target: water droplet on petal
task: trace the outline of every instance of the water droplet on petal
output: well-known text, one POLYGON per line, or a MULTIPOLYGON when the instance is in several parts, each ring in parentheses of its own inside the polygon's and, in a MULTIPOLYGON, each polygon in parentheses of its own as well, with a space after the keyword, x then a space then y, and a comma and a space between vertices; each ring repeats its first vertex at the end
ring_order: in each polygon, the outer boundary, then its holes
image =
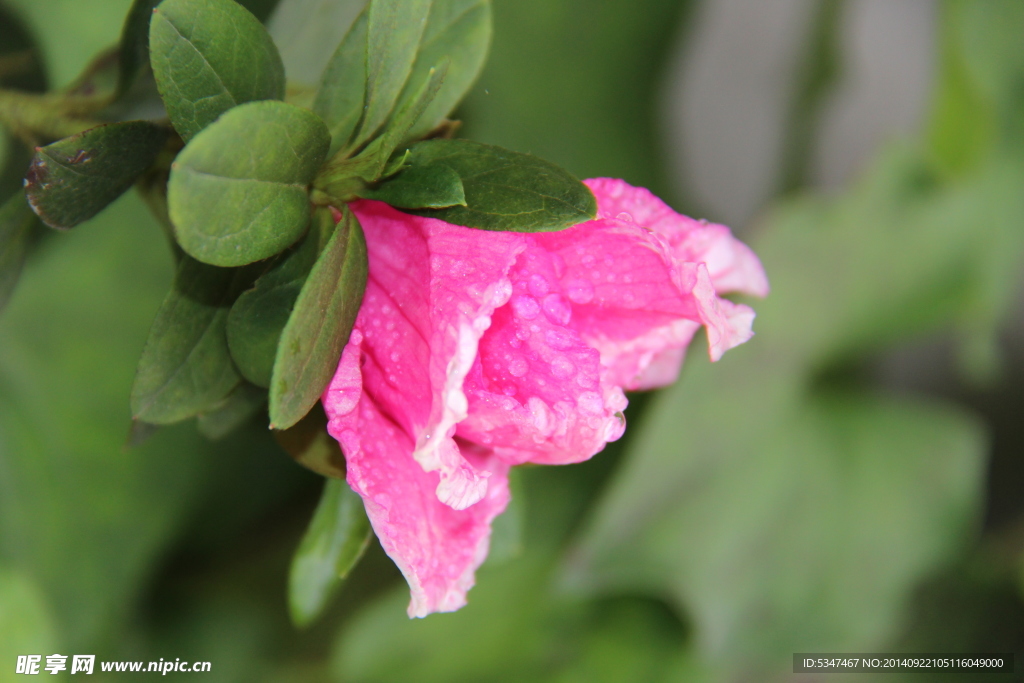
POLYGON ((594 288, 590 281, 579 279, 571 280, 566 283, 566 295, 573 303, 582 304, 586 304, 593 300, 594 296, 594 288))
POLYGON ((516 358, 509 363, 508 368, 508 373, 514 377, 521 377, 525 376, 529 369, 529 365, 527 361, 520 357, 521 358, 516 358))
POLYGON ((558 379, 565 379, 572 376, 576 369, 573 363, 567 358, 563 356, 558 356, 551 363, 551 372, 554 377, 558 379))
POLYGON ((491 303, 496 308, 502 306, 508 302, 511 297, 513 290, 511 282, 506 279, 499 281, 495 287, 491 303))
POLYGON ((559 294, 553 293, 545 297, 543 303, 543 309, 546 315, 551 321, 565 326, 571 320, 572 308, 562 298, 559 294))
POLYGON ((540 311, 540 307, 536 299, 528 296, 518 296, 512 299, 513 311, 517 316, 528 320, 536 318, 540 311))
POLYGON ((548 345, 557 350, 565 350, 573 346, 573 337, 568 331, 559 329, 552 329, 545 332, 545 340, 548 345))
POLYGON ((550 290, 550 286, 547 280, 540 274, 532 274, 528 281, 528 289, 532 297, 541 298, 548 294, 550 290))
POLYGON ((590 415, 599 415, 603 412, 604 406, 603 400, 599 394, 595 392, 584 392, 577 397, 577 406, 582 413, 590 415))
POLYGON ((626 222, 635 222, 631 214, 627 212, 620 212, 616 217, 618 220, 626 222))

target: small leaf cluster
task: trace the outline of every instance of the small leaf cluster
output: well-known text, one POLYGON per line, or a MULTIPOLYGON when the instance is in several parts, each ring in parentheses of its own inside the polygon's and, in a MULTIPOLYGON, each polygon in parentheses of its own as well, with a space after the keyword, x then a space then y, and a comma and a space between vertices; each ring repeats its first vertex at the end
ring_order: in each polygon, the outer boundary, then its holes
MULTIPOLYGON (((132 441, 146 437, 155 427, 197 418, 200 431, 212 439, 224 438, 258 414, 265 414, 281 445, 302 464, 328 477, 344 478, 343 456, 327 435, 319 399, 334 372, 360 308, 369 270, 363 229, 347 204, 362 199, 379 200, 405 211, 487 231, 552 231, 594 218, 597 204, 587 187, 566 171, 534 156, 451 137, 458 125, 447 119, 480 73, 491 38, 491 10, 489 0, 370 0, 341 40, 312 93, 288 82, 279 49, 259 19, 236 0, 135 0, 125 21, 119 47, 97 58, 68 89, 39 95, 0 89, 0 121, 34 149, 22 190, 0 207, 0 307, 11 293, 38 222, 65 231, 92 218, 133 186, 138 189, 167 231, 177 265, 173 285, 159 309, 137 369, 130 399, 135 425, 132 441), (162 114, 149 118, 132 115, 155 106, 162 114)), ((301 595, 327 595, 331 586, 292 588, 295 620, 309 622, 325 602, 301 595)), ((364 540, 369 530, 331 517, 331 522, 314 523, 309 533, 343 527, 364 540)), ((328 490, 321 507, 350 506, 328 490)), ((299 557, 296 571, 317 573, 299 557)), ((348 549, 345 562, 355 563, 359 553, 348 549)))

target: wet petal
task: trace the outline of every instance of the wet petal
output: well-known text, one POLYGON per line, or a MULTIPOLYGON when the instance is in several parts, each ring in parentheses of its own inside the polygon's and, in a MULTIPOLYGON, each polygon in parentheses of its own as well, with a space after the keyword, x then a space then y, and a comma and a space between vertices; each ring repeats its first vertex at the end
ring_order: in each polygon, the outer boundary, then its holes
POLYGON ((481 339, 479 358, 465 383, 469 404, 468 417, 458 426, 458 434, 494 449, 496 454, 511 463, 559 464, 584 461, 602 449, 606 443, 620 437, 625 426, 621 413, 627 402, 619 386, 604 380, 599 352, 584 341, 572 325, 575 308, 562 287, 559 277, 564 268, 558 257, 542 247, 539 239, 531 239, 531 245, 520 255, 509 275, 514 289, 510 303, 494 312, 492 326, 481 339))
POLYGON ((627 218, 658 233, 671 245, 674 257, 683 262, 705 262, 716 291, 720 293, 737 292, 762 297, 769 293, 768 281, 759 260, 749 247, 733 237, 728 227, 696 220, 677 213, 646 189, 632 186, 622 180, 607 178, 598 178, 583 181, 590 187, 598 201, 599 217, 610 218, 627 218))
POLYGON ((341 444, 346 457, 348 483, 362 497, 375 532, 387 554, 395 561, 409 583, 412 596, 408 612, 411 617, 422 617, 433 612, 453 611, 464 605, 466 593, 474 583, 474 573, 487 554, 491 522, 508 504, 507 466, 485 451, 468 446, 464 456, 485 481, 485 495, 479 501, 463 510, 457 510, 439 501, 435 493, 440 481, 439 472, 426 472, 413 457, 414 444, 408 432, 385 414, 371 395, 362 391, 363 379, 360 369, 364 342, 361 332, 353 333, 342 357, 338 372, 322 399, 329 418, 328 430, 341 444))
POLYGON ((461 510, 480 500, 487 491, 486 479, 463 455, 453 439, 456 424, 466 416, 467 404, 462 382, 476 359, 478 340, 490 325, 491 312, 508 301, 511 289, 507 274, 518 252, 525 248, 524 236, 512 233, 487 233, 483 240, 480 231, 401 213, 380 202, 360 201, 351 205, 366 233, 369 263, 369 282, 355 327, 363 334, 363 382, 383 414, 400 426, 414 443, 414 457, 426 471, 440 473, 436 493, 442 502, 461 510))

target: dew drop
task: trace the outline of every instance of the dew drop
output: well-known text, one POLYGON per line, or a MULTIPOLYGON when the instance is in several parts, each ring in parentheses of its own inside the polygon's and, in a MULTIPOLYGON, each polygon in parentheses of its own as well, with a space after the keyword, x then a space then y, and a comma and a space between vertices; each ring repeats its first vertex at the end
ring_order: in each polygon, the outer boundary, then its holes
POLYGON ((627 212, 620 212, 616 217, 618 220, 626 222, 635 222, 631 214, 627 212))
POLYGON ((577 397, 577 406, 582 413, 590 415, 598 415, 602 413, 604 406, 601 396, 595 392, 584 392, 577 397))
POLYGON ((521 358, 516 358, 510 362, 507 369, 510 375, 514 377, 521 377, 525 376, 529 369, 529 365, 527 361, 520 357, 521 358))
POLYGON ((550 286, 547 280, 539 274, 532 274, 528 281, 528 289, 531 295, 539 299, 548 294, 550 290, 550 286))
POLYGON ((503 279, 495 286, 491 304, 496 308, 502 306, 508 302, 511 297, 513 289, 510 281, 506 279, 503 279))
POLYGON ((545 334, 545 340, 550 347, 559 350, 565 350, 573 346, 573 336, 567 331, 558 329, 548 330, 545 334))
POLYGON ((556 292, 545 296, 543 303, 543 309, 546 315, 551 321, 565 326, 571 320, 572 309, 556 292))
POLYGON ((595 385, 595 379, 591 376, 585 373, 581 373, 577 376, 576 381, 579 386, 583 388, 593 388, 595 385))
POLYGON ((572 376, 576 369, 574 365, 570 360, 563 356, 558 356, 551 363, 551 375, 557 379, 565 379, 572 376))
POLYGON ((518 296, 512 299, 512 306, 514 311, 517 316, 527 320, 535 319, 540 311, 540 306, 534 298, 527 296, 518 296))
POLYGON ((571 280, 566 283, 566 295, 573 303, 582 304, 586 304, 593 300, 594 296, 594 288, 590 281, 579 279, 571 280))

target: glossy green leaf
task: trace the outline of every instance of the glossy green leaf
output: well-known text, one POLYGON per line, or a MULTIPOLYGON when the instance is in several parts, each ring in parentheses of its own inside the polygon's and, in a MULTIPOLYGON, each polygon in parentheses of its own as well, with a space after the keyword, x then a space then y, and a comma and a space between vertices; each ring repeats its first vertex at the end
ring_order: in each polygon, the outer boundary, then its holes
POLYGON ((316 404, 334 373, 361 304, 367 278, 367 251, 362 229, 354 215, 346 209, 345 214, 303 286, 293 312, 281 336, 274 367, 270 390, 270 415, 272 429, 286 429, 297 423, 316 404))
POLYGON ((421 208, 443 208, 457 205, 466 206, 466 200, 461 178, 452 168, 443 164, 429 164, 420 166, 411 166, 373 187, 369 187, 359 193, 362 198, 379 200, 398 208, 414 209, 421 208))
POLYGON ((267 391, 242 380, 222 402, 210 409, 199 414, 197 420, 197 428, 202 435, 211 440, 218 441, 230 435, 256 416, 267 404, 267 391))
POLYGON ((149 28, 154 9, 162 0, 134 0, 125 19, 119 45, 119 76, 117 90, 120 95, 126 92, 149 62, 149 28))
MULTIPOLYGON (((408 80, 414 64, 431 6, 431 0, 371 0, 367 8, 366 89, 365 110, 353 146, 357 147, 364 142, 373 138, 395 109, 399 97, 408 80)), ((436 66, 430 63, 426 69, 436 66)))
POLYGON ((332 136, 331 155, 346 147, 363 114, 367 88, 366 69, 367 15, 365 11, 359 14, 325 68, 313 109, 326 123, 332 136))
POLYGON ((404 166, 407 154, 393 160, 392 155, 411 127, 436 95, 446 76, 448 64, 447 59, 435 68, 429 70, 426 78, 417 89, 416 96, 403 103, 378 137, 371 142, 355 157, 342 159, 324 167, 317 178, 316 187, 321 188, 339 204, 351 200, 353 196, 357 196, 371 183, 396 172, 404 166))
POLYGON ((51 227, 65 229, 73 227, 95 215, 126 191, 154 161, 167 139, 167 130, 144 120, 100 125, 37 150, 25 179, 25 190, 30 204, 42 220, 51 227))
POLYGON ((309 625, 325 610, 334 594, 365 551, 372 537, 372 531, 361 499, 343 480, 327 479, 321 498, 311 522, 292 561, 289 582, 288 598, 290 614, 294 623, 301 627, 309 625))
POLYGON ((150 26, 150 57, 157 84, 172 123, 186 142, 229 109, 245 102, 284 99, 285 78, 282 61, 267 31, 252 14, 233 0, 164 0, 155 10, 150 26))
POLYGON ((433 217, 458 225, 496 231, 538 232, 560 230, 595 217, 597 208, 593 194, 582 182, 560 167, 531 155, 464 140, 437 139, 420 142, 411 147, 407 162, 410 167, 444 164, 458 173, 462 181, 466 202, 464 206, 413 211, 419 215, 433 217))
POLYGON ((325 477, 343 480, 347 477, 345 459, 339 444, 327 431, 328 419, 321 403, 317 403, 300 421, 290 428, 273 432, 276 441, 297 463, 325 477))
POLYGON ((37 219, 31 210, 22 192, 18 192, 5 202, 0 209, 0 313, 4 309, 17 283, 26 257, 29 238, 37 219))
POLYGON ((491 9, 490 0, 434 0, 412 72, 399 100, 399 104, 415 96, 416 85, 426 80, 429 69, 447 59, 451 62, 444 82, 436 96, 407 133, 409 139, 417 139, 427 134, 442 122, 456 107, 479 76, 487 57, 492 31, 491 9))
POLYGON ((242 294, 233 306, 228 318, 227 337, 232 356, 242 375, 251 382, 262 387, 269 387, 280 336, 292 312, 302 287, 322 250, 336 227, 329 209, 320 209, 314 215, 313 224, 302 242, 257 280, 254 288, 242 294))
POLYGON ((307 188, 323 161, 329 146, 329 133, 321 120, 311 112, 283 102, 254 102, 232 109, 190 142, 177 158, 172 168, 168 189, 169 212, 182 248, 198 260, 218 266, 238 266, 273 256, 295 242, 307 228, 310 208, 307 188))
POLYGON ((131 394, 132 412, 135 418, 154 424, 174 423, 214 408, 234 389, 241 379, 231 359, 226 338, 226 323, 230 307, 248 274, 245 270, 215 268, 186 257, 181 262, 172 288, 158 311, 140 361, 131 394))

